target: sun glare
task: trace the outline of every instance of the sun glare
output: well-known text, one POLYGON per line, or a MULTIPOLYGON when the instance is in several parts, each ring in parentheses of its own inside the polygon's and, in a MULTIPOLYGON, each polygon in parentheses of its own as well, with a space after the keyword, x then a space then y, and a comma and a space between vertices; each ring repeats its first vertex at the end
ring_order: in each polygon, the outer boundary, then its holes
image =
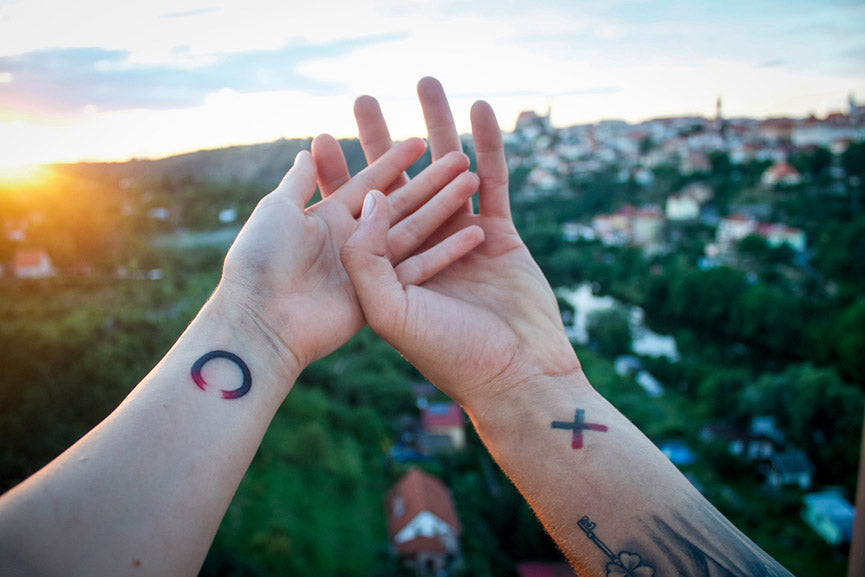
POLYGON ((0 187, 18 188, 25 187, 34 187, 45 183, 49 179, 50 173, 49 169, 43 165, 25 165, 27 166, 8 167, 4 168, 0 166, 0 187))

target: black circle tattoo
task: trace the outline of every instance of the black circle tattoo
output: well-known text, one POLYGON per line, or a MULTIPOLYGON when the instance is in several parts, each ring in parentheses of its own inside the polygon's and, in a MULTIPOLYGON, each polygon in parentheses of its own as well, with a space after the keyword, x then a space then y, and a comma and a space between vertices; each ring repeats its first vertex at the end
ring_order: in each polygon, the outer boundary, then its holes
POLYGON ((192 379, 200 389, 206 390, 207 383, 202 376, 201 372, 204 365, 211 360, 218 358, 224 358, 233 362, 240 368, 243 377, 241 387, 231 390, 221 390, 222 399, 236 399, 245 395, 251 388, 251 374, 247 365, 240 357, 233 353, 220 350, 214 350, 203 355, 192 365, 191 372, 192 379))

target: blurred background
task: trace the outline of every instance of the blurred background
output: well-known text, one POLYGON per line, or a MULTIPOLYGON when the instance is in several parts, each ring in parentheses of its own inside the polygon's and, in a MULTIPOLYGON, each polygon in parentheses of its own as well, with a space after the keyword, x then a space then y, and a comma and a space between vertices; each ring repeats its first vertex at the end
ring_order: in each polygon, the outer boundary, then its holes
MULTIPOLYGON (((0 490, 7 490, 46 463, 107 415, 168 349, 216 285, 225 251, 259 199, 276 185, 296 154, 322 131, 339 137, 353 173, 365 166, 350 109, 357 95, 378 96, 395 138, 425 134, 414 85, 423 75, 437 76, 449 94, 460 133, 469 134, 468 108, 479 97, 493 104, 505 135, 516 225, 556 291, 568 332, 592 383, 647 434, 717 507, 796 575, 828 577, 846 574, 865 392, 865 217, 862 196, 865 174, 865 4, 858 0, 671 1, 491 2, 335 2, 299 3, 157 0, 132 6, 102 1, 0 0, 0 437, 0 490)), ((367 329, 345 347, 307 369, 275 419, 229 510, 201 574, 206 575, 557 575, 563 560, 514 489, 485 452, 462 412, 367 329), (422 510, 442 520, 442 533, 423 543, 394 538, 422 510), (394 514, 398 501, 412 514, 394 514)))

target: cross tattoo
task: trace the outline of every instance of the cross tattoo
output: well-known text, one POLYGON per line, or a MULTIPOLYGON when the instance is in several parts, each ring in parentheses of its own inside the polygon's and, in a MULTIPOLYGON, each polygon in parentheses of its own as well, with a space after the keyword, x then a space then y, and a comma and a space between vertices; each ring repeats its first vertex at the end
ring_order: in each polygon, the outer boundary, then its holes
POLYGON ((574 422, 553 421, 551 427, 554 429, 565 429, 573 431, 572 442, 572 449, 577 450, 583 448, 583 430, 589 430, 603 432, 607 432, 608 426, 599 424, 586 423, 584 415, 586 411, 576 408, 574 422))

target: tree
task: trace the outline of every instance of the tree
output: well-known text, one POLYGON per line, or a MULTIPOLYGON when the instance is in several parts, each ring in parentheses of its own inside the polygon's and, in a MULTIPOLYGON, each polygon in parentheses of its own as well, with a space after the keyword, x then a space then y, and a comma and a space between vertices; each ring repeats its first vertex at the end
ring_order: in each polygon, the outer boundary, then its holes
POLYGON ((861 216, 849 222, 841 222, 837 221, 823 229, 817 240, 815 249, 817 266, 833 280, 850 283, 855 287, 865 287, 865 259, 860 258, 865 252, 865 216, 861 216))
POLYGON ((744 407, 750 416, 773 415, 780 430, 784 432, 789 443, 804 450, 816 464, 816 477, 826 483, 853 485, 857 466, 863 411, 863 393, 856 388, 843 382, 834 369, 815 367, 807 364, 792 366, 783 373, 764 376, 746 390, 743 396, 744 407))
POLYGON ((611 358, 628 353, 631 349, 632 334, 627 309, 615 306, 611 308, 595 311, 589 314, 587 320, 587 333, 590 340, 596 344, 600 353, 611 358))
POLYGON ((770 248, 766 240, 762 237, 756 234, 749 234, 740 240, 736 246, 736 250, 739 255, 751 258, 759 262, 765 262, 769 259, 770 248))
POLYGON ((722 333, 730 327, 731 305, 747 288, 748 284, 744 274, 729 267, 718 267, 707 271, 693 270, 686 270, 672 277, 665 313, 675 319, 710 332, 722 333))
POLYGON ((865 342, 865 300, 861 300, 846 309, 838 316, 832 335, 835 344, 834 349, 841 369, 845 375, 861 383, 865 383, 865 342))
POLYGON ((743 368, 726 368, 711 372, 699 382, 697 394, 704 417, 711 420, 719 419, 728 420, 739 420, 742 414, 741 393, 751 381, 751 374, 743 368))
POLYGON ((778 290, 764 284, 757 284, 734 296, 729 303, 730 315, 725 326, 725 332, 730 336, 749 343, 761 350, 770 352, 775 356, 783 359, 797 356, 804 315, 803 304, 801 300, 783 294, 778 290))
POLYGON ((812 150, 800 153, 791 157, 790 162, 800 173, 809 177, 815 181, 819 181, 827 177, 832 163, 832 155, 831 151, 824 147, 817 147, 812 150))
POLYGON ((854 176, 865 177, 865 141, 855 142, 850 144, 847 149, 842 155, 842 165, 849 176, 854 176))

